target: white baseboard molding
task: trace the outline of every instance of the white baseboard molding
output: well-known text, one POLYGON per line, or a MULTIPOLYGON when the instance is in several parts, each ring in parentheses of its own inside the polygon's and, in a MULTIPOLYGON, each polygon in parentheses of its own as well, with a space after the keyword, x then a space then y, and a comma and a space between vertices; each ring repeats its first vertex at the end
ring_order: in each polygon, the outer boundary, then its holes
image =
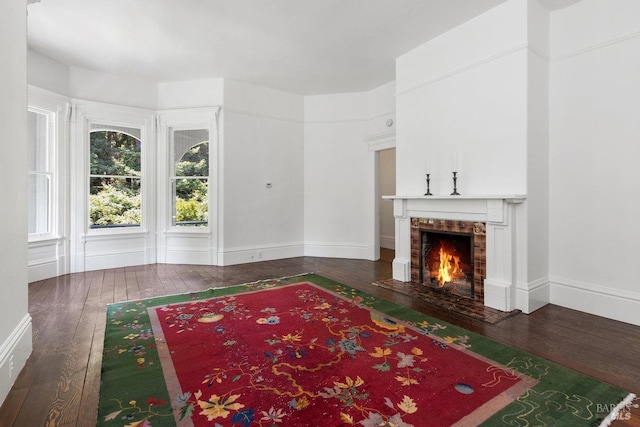
POLYGON ((380 236, 380 245, 382 248, 395 250, 395 236, 380 236))
POLYGON ((367 245, 324 242, 315 242, 313 243, 308 243, 304 245, 304 256, 331 258, 360 259, 372 260, 372 248, 367 245))
POLYGON ((88 271, 143 265, 147 263, 145 249, 138 250, 115 252, 91 253, 85 253, 84 267, 84 271, 88 271))
POLYGON ((5 341, 0 344, 0 404, 4 401, 22 368, 24 367, 27 360, 32 351, 32 317, 27 313, 5 341))
POLYGON ((49 259, 36 263, 30 263, 28 267, 28 282, 30 283, 54 277, 59 275, 58 272, 59 271, 58 262, 56 259, 49 259))
POLYGON ((518 285, 516 288, 516 308, 527 314, 531 313, 536 310, 550 303, 550 299, 551 285, 548 277, 544 277, 531 282, 526 286, 522 286, 518 285))
POLYGON ((172 248, 166 250, 164 253, 163 263, 172 264, 202 265, 212 265, 212 254, 211 250, 207 250, 187 248, 172 248))
POLYGON ((227 248, 219 251, 218 255, 219 265, 224 266, 241 264, 271 260, 299 257, 304 256, 304 245, 301 243, 291 243, 287 244, 280 244, 272 246, 255 246, 249 247, 227 248))
POLYGON ((485 279, 484 286, 484 305, 504 312, 508 312, 512 310, 511 291, 511 287, 510 283, 499 281, 500 280, 485 279))
POLYGON ((616 320, 640 326, 640 293, 605 287, 598 285, 561 278, 554 277, 550 278, 551 285, 550 302, 557 305, 616 320))

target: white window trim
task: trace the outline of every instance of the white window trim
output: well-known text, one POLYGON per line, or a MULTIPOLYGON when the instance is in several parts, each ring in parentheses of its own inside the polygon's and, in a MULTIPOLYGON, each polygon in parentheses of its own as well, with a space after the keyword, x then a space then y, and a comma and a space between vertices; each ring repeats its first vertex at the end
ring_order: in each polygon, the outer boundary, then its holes
MULTIPOLYGON (((166 258, 163 252, 167 250, 167 238, 183 238, 194 242, 206 238, 209 242, 207 246, 211 254, 210 264, 219 265, 218 247, 221 243, 221 231, 220 227, 221 215, 220 190, 222 185, 221 181, 223 176, 220 158, 221 152, 218 122, 221 111, 220 107, 203 107, 172 110, 166 110, 158 111, 158 126, 157 130, 158 140, 158 163, 157 167, 158 179, 158 202, 157 206, 158 242, 158 263, 166 258), (173 159, 172 146, 169 134, 170 130, 205 129, 209 129, 209 194, 208 225, 204 227, 186 227, 173 225, 172 216, 172 192, 171 183, 173 159)), ((185 248, 175 248, 179 251, 185 248)))
MULTIPOLYGON (((29 85, 28 90, 28 111, 47 116, 48 131, 47 140, 47 173, 51 178, 49 184, 48 223, 48 232, 28 234, 28 242, 39 242, 55 240, 59 240, 65 231, 63 220, 62 208, 65 204, 64 198, 65 194, 64 188, 66 181, 64 172, 66 163, 64 149, 64 142, 66 135, 66 122, 69 105, 66 98, 56 94, 29 85)), ((43 171, 28 171, 39 173, 43 171)))
POLYGON ((154 178, 155 150, 155 116, 153 111, 73 99, 73 109, 74 137, 72 141, 72 163, 77 167, 72 180, 75 185, 70 194, 77 199, 71 204, 75 211, 75 217, 76 231, 78 236, 129 234, 146 233, 154 228, 155 221, 153 217, 155 198, 154 178), (89 225, 89 202, 88 198, 90 169, 89 162, 89 135, 92 124, 141 129, 141 225, 132 227, 91 229, 89 225))
MULTIPOLYGON (((75 166, 71 170, 70 184, 70 263, 72 272, 85 271, 88 258, 99 256, 95 251, 87 253, 87 243, 111 238, 112 243, 123 238, 143 238, 145 247, 153 247, 155 243, 155 217, 156 191, 155 166, 156 160, 155 115, 153 111, 84 100, 72 99, 72 104, 69 163, 75 166), (89 133, 92 123, 141 129, 141 221, 140 226, 103 229, 90 229, 89 224, 89 133)), ((151 257, 145 256, 145 262, 154 262, 155 255, 151 257)), ((141 250, 138 245, 136 250, 141 250)), ((113 250, 109 254, 114 255, 113 250)))

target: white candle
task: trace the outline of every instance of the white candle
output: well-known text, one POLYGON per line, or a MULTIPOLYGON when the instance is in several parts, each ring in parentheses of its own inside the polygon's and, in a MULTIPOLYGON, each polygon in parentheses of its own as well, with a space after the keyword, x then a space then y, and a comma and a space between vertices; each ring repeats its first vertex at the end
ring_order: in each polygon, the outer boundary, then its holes
POLYGON ((457 169, 457 152, 454 152, 453 155, 453 164, 452 162, 453 171, 455 172, 459 171, 457 169))
POLYGON ((425 159, 425 163, 424 165, 425 169, 425 173, 430 173, 430 160, 428 156, 426 156, 425 159))

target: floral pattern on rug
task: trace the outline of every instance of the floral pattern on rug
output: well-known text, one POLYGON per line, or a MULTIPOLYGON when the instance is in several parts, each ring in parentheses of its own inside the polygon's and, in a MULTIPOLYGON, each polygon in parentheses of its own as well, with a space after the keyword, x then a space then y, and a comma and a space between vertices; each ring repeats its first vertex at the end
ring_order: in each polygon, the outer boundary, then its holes
POLYGON ((604 396, 616 403, 622 393, 570 371, 456 327, 319 276, 310 276, 308 282, 297 278, 262 281, 235 287, 110 305, 108 313, 98 425, 132 427, 187 426, 239 427, 328 426, 443 426, 461 422, 471 425, 531 425, 543 417, 553 420, 568 418, 593 423, 605 415, 593 413, 589 404, 604 396), (558 381, 576 381, 585 383, 587 392, 598 392, 590 401, 578 394, 568 395, 554 388, 558 381), (558 401, 567 411, 554 413, 558 401), (578 404, 581 408, 577 414, 567 413, 578 404))
MULTIPOLYGON (((266 291, 162 306, 151 310, 158 323, 154 330, 162 329, 159 351, 171 359, 180 388, 173 391, 173 405, 179 416, 178 421, 189 419, 196 425, 233 426, 269 426, 302 425, 309 420, 320 420, 320 425, 412 426, 435 408, 446 408, 446 402, 466 415, 523 380, 519 376, 461 352, 471 347, 468 336, 446 336, 441 340, 431 333, 447 329, 444 325, 423 321, 417 324, 401 322, 369 309, 372 301, 338 285, 331 294, 310 284, 300 284, 266 291), (442 376, 439 364, 445 360, 457 370, 442 376), (194 353, 202 364, 200 369, 193 366, 194 353), (468 403, 457 402, 465 397, 468 403)), ((445 412, 433 417, 435 425, 448 425, 462 416, 445 412)))

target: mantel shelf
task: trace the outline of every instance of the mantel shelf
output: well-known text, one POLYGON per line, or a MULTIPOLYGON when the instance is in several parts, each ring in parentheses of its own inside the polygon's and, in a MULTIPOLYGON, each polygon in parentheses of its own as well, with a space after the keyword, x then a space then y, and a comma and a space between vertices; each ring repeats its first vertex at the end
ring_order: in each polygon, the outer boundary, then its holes
POLYGON ((431 196, 419 195, 392 195, 382 196, 383 199, 388 200, 394 200, 398 199, 403 200, 423 200, 427 201, 432 200, 462 201, 465 200, 504 200, 509 203, 518 204, 524 202, 526 199, 526 195, 523 195, 462 195, 458 196, 446 195, 435 195, 431 196))

